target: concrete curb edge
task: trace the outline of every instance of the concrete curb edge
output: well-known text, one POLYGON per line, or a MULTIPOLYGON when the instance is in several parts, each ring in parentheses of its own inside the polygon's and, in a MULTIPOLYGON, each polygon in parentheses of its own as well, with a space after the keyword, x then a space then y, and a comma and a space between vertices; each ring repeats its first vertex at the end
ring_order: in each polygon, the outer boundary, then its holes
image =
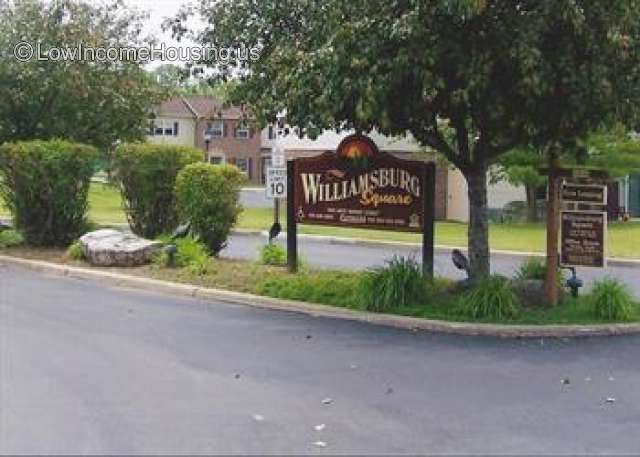
POLYGON ((547 326, 479 324, 431 320, 411 317, 378 314, 294 301, 276 299, 249 294, 177 283, 93 269, 0 255, 0 262, 48 274, 76 279, 95 281, 103 285, 127 288, 182 297, 209 300, 264 309, 300 313, 315 317, 342 319, 409 330, 475 336, 487 336, 505 338, 560 338, 640 334, 640 323, 628 324, 582 325, 545 325, 547 326))

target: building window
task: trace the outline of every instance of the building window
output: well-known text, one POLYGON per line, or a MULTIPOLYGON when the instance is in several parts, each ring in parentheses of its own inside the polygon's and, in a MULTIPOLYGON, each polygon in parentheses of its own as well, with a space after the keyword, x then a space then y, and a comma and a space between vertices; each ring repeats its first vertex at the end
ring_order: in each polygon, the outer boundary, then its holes
POLYGON ((209 157, 209 162, 213 165, 220 165, 224 164, 224 156, 216 155, 209 157))
POLYGON ((177 136, 179 132, 179 123, 176 121, 164 119, 157 119, 150 122, 150 129, 149 134, 152 136, 177 136))
POLYGON ((269 140, 273 140, 276 138, 275 131, 273 125, 270 125, 268 129, 268 138, 269 140))
POLYGON ((211 136, 211 138, 222 138, 224 135, 224 121, 215 121, 207 123, 207 128, 205 133, 211 136))
POLYGON ((235 133, 235 137, 238 139, 248 139, 250 136, 250 130, 248 126, 241 124, 236 129, 235 133))

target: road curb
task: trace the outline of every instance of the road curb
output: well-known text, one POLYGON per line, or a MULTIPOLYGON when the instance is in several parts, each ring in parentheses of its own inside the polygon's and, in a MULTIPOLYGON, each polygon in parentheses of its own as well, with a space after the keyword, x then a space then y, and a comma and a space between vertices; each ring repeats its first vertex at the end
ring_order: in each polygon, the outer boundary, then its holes
POLYGON ((487 336, 503 338, 560 338, 640 334, 640 323, 628 324, 582 325, 548 325, 544 326, 479 324, 441 321, 391 315, 384 315, 288 300, 282 300, 242 293, 183 284, 93 269, 0 255, 0 262, 48 274, 77 279, 94 281, 104 285, 126 288, 183 297, 210 300, 264 309, 300 313, 316 317, 341 319, 409 330, 475 336, 487 336))
MULTIPOLYGON (((403 247, 420 249, 422 244, 418 243, 366 239, 360 238, 352 238, 323 235, 299 234, 298 239, 314 241, 322 241, 329 244, 342 245, 372 247, 403 247)), ((537 257, 541 258, 545 257, 545 253, 535 252, 512 251, 504 250, 491 250, 491 255, 495 257, 519 257, 524 259, 532 257, 537 257)), ((608 258, 607 262, 609 266, 632 268, 640 268, 640 259, 608 258)), ((261 236, 267 239, 269 234, 265 231, 237 229, 233 231, 233 235, 244 236, 261 236)), ((463 247, 436 245, 434 248, 437 253, 450 253, 454 248, 467 253, 467 248, 463 247)), ((278 238, 286 241, 286 233, 282 233, 278 238)))

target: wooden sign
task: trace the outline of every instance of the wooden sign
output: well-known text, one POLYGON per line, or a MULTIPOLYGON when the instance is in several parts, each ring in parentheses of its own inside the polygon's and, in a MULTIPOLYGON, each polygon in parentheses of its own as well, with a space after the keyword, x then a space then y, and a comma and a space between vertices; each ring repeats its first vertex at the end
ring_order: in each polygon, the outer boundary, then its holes
POLYGON ((295 201, 297 223, 416 232, 422 232, 425 222, 424 201, 426 184, 425 163, 403 160, 379 151, 374 143, 366 137, 352 136, 342 141, 336 153, 328 152, 316 157, 295 160, 295 201))
POLYGON ((561 211, 561 264, 565 266, 602 268, 606 267, 606 248, 607 214, 603 212, 569 211, 561 211))
POLYGON ((326 152, 316 157, 297 159, 288 163, 288 237, 289 269, 295 272, 297 261, 296 224, 308 224, 423 233, 423 267, 426 274, 433 275, 433 239, 435 212, 435 164, 404 160, 378 150, 374 142, 366 136, 353 135, 344 139, 335 152, 326 152))
POLYGON ((561 192, 561 198, 564 203, 586 204, 593 205, 607 205, 607 187, 603 185, 591 184, 585 184, 567 183, 565 182, 562 187, 561 192))

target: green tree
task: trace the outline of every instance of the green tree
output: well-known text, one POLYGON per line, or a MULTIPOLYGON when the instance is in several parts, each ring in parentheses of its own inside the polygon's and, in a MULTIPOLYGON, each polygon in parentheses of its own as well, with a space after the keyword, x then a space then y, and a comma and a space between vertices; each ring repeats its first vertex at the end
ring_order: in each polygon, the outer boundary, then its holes
MULTIPOLYGON (((142 15, 126 8, 121 0, 98 4, 82 0, 2 0, 0 4, 0 142, 34 139, 64 138, 93 145, 106 151, 118 140, 129 141, 142 138, 148 127, 147 119, 152 108, 164 95, 138 61, 125 58, 114 61, 96 59, 78 53, 75 59, 57 59, 57 52, 53 48, 69 48, 71 52, 80 45, 95 48, 114 48, 139 47, 148 43, 140 36, 142 15), (23 62, 15 57, 14 51, 20 42, 28 42, 35 52, 33 58, 23 62), (50 60, 38 59, 38 46, 42 57, 49 52, 50 60)), ((24 57, 29 49, 23 45, 24 57)))
POLYGON ((540 170, 544 165, 544 159, 542 154, 535 150, 528 148, 519 148, 508 152, 500 156, 497 161, 497 167, 492 171, 491 176, 493 182, 497 182, 503 180, 514 186, 523 186, 525 189, 527 208, 527 222, 535 222, 539 219, 538 212, 538 204, 537 191, 539 187, 547 184, 547 177, 541 174, 540 170))
MULTIPOLYGON (((637 120, 638 103, 640 0, 436 0, 432 1, 308 0, 202 0, 198 9, 208 26, 195 38, 205 45, 258 47, 261 52, 259 60, 239 59, 231 63, 207 62, 221 78, 239 78, 242 82, 231 92, 231 101, 248 103, 261 123, 272 122, 279 111, 287 110, 288 121, 312 137, 323 129, 354 129, 366 132, 375 128, 388 135, 410 133, 422 144, 440 152, 463 173, 468 183, 470 205, 469 246, 472 275, 477 278, 490 274, 487 205, 487 171, 500 155, 517 147, 532 145, 552 157, 602 124, 621 119, 631 124, 637 120), (452 142, 443 133, 443 127, 454 131, 452 142)), ((185 29, 179 17, 171 24, 178 34, 185 29)))

